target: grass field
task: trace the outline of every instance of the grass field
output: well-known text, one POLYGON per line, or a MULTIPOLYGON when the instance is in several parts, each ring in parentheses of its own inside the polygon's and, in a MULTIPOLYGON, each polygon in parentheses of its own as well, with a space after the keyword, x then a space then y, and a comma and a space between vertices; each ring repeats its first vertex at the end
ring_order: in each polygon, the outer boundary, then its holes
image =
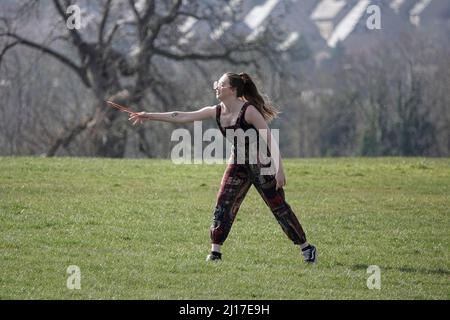
POLYGON ((303 264, 298 249, 287 238, 254 188, 250 189, 223 249, 224 260, 219 263, 206 263, 205 258, 209 250, 209 229, 216 195, 225 165, 176 165, 168 160, 122 160, 75 158, 0 158, 0 299, 450 299, 450 159, 384 158, 285 159, 285 168, 287 179, 286 198, 305 228, 310 241, 319 248, 319 263, 312 266, 303 264), (381 272, 381 290, 368 290, 366 283, 368 265, 379 265, 381 272), (81 273, 81 290, 69 290, 66 286, 68 265, 79 266, 81 273))

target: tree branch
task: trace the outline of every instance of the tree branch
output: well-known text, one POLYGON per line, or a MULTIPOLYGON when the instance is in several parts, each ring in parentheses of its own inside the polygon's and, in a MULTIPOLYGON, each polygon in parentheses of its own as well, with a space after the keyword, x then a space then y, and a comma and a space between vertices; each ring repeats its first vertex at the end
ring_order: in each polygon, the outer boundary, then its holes
POLYGON ((110 45, 113 39, 115 34, 118 30, 118 29, 124 25, 129 25, 136 26, 136 22, 134 21, 122 19, 121 19, 117 21, 116 22, 111 30, 106 37, 105 45, 110 45))
POLYGON ((164 16, 159 18, 156 23, 152 26, 151 27, 151 36, 148 40, 149 43, 146 45, 150 45, 152 47, 155 40, 158 36, 161 29, 165 24, 169 24, 175 20, 178 15, 178 11, 182 3, 182 0, 176 0, 172 7, 170 9, 167 15, 164 16))
POLYGON ((85 69, 77 65, 71 60, 65 56, 41 44, 36 43, 32 41, 21 37, 16 34, 9 32, 0 33, 0 37, 5 36, 10 37, 16 40, 17 44, 25 45, 31 48, 36 49, 45 53, 53 57, 73 70, 81 79, 86 86, 89 87, 91 86, 88 79, 86 74, 85 69))
POLYGON ((111 3, 111 0, 108 0, 105 5, 103 15, 99 28, 98 41, 101 47, 104 43, 104 32, 107 21, 108 20, 111 3))
POLYGON ((137 21, 140 22, 141 18, 139 13, 136 8, 135 3, 135 1, 133 0, 129 0, 129 5, 130 5, 135 16, 137 21))
POLYGON ((154 14, 155 9, 155 5, 154 0, 147 0, 146 3, 147 5, 145 9, 145 12, 141 19, 143 23, 147 23, 152 15, 154 14))
POLYGON ((12 48, 18 44, 20 44, 20 42, 19 41, 15 41, 11 43, 6 45, 3 49, 1 53, 0 54, 0 65, 1 65, 3 57, 6 53, 8 50, 12 48))
POLYGON ((167 15, 166 15, 159 20, 159 23, 162 27, 162 25, 170 23, 177 17, 179 12, 178 11, 181 6, 182 2, 182 0, 176 0, 170 9, 167 15))
POLYGON ((53 157, 61 146, 65 148, 81 133, 86 129, 92 127, 95 123, 94 117, 90 117, 76 125, 55 140, 51 146, 46 153, 45 156, 49 157, 53 157))
POLYGON ((234 59, 231 55, 235 48, 228 48, 225 52, 221 53, 208 54, 192 53, 182 54, 178 54, 158 48, 154 48, 154 54, 167 58, 178 61, 187 60, 205 60, 203 61, 212 60, 226 60, 234 64, 250 63, 251 61, 238 60, 234 59))
POLYGON ((207 20, 207 17, 201 16, 197 14, 184 11, 180 11, 179 10, 178 15, 183 16, 191 17, 196 19, 199 20, 207 20))
MULTIPOLYGON (((67 12, 68 3, 66 2, 67 7, 65 9, 58 0, 53 0, 54 5, 57 11, 63 20, 64 21, 68 21, 66 20, 70 17, 69 16, 66 12, 67 12)), ((83 43, 84 45, 84 41, 81 36, 75 28, 69 30, 69 32, 72 38, 75 45, 76 45, 79 49, 83 43)))

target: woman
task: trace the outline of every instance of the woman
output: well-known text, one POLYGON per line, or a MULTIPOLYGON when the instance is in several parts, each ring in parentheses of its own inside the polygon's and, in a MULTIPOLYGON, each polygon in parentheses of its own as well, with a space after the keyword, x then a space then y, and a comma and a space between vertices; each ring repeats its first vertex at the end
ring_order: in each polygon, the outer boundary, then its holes
POLYGON ((277 144, 270 133, 267 122, 276 117, 278 112, 274 107, 267 105, 259 93, 252 79, 245 73, 238 74, 232 73, 227 73, 214 83, 214 89, 220 104, 206 107, 193 112, 180 112, 152 113, 144 112, 132 113, 129 120, 133 121, 133 124, 141 123, 145 120, 152 120, 179 123, 183 123, 212 118, 216 119, 219 128, 224 136, 230 131, 234 132, 238 129, 246 130, 254 130, 260 134, 271 154, 278 155, 278 159, 271 159, 275 164, 275 174, 262 174, 261 169, 265 166, 259 161, 249 163, 247 151, 244 164, 236 161, 237 145, 233 137, 234 149, 233 153, 225 171, 217 197, 210 234, 212 243, 211 252, 207 257, 207 261, 222 260, 221 248, 228 235, 239 208, 249 188, 253 184, 270 209, 285 233, 294 244, 300 246, 305 262, 315 263, 317 255, 315 246, 308 244, 305 234, 297 218, 285 199, 283 187, 286 183, 283 166, 277 144))

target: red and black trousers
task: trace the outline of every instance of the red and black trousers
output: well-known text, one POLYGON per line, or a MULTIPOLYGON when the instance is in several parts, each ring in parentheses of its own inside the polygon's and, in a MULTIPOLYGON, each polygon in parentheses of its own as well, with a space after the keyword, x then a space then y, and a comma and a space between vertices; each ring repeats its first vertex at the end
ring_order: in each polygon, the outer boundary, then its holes
POLYGON ((216 204, 213 215, 213 221, 210 230, 210 234, 212 243, 222 245, 226 239, 230 231, 241 204, 251 186, 254 185, 256 189, 270 209, 276 219, 284 232, 294 244, 299 245, 306 242, 306 238, 305 233, 295 214, 285 199, 285 194, 283 188, 276 189, 276 182, 275 175, 265 175, 261 174, 262 164, 238 164, 230 162, 227 166, 222 179, 220 188, 217 197, 216 204))

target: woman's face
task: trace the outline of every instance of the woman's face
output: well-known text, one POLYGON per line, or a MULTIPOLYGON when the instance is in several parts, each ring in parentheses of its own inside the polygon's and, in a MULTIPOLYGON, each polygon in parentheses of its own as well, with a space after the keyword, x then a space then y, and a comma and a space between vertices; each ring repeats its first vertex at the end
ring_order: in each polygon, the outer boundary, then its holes
POLYGON ((216 98, 221 101, 222 101, 230 97, 236 95, 234 91, 230 86, 229 80, 226 74, 225 73, 219 80, 214 83, 214 89, 216 94, 216 98))

